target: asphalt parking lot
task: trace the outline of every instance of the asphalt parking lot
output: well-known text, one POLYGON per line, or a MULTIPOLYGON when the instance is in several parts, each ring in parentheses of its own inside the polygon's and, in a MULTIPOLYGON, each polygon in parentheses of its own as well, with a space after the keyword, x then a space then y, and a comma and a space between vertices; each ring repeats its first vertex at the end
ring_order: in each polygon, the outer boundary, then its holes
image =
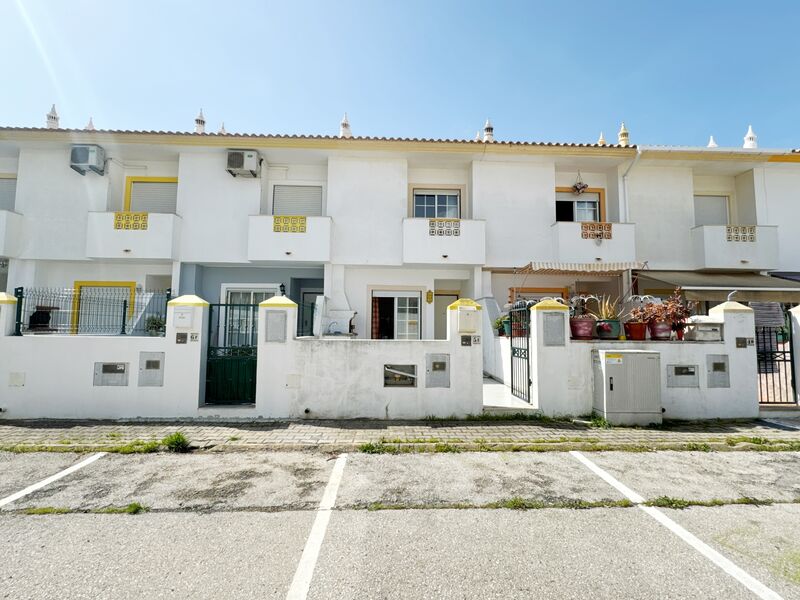
POLYGON ((4 561, 0 576, 0 598, 224 598, 590 598, 800 598, 800 454, 792 452, 663 452, 402 454, 390 455, 265 452, 120 455, 105 454, 82 466, 91 454, 55 453, 0 453, 0 540, 4 561), (71 469, 75 470, 21 496, 23 490, 71 469))

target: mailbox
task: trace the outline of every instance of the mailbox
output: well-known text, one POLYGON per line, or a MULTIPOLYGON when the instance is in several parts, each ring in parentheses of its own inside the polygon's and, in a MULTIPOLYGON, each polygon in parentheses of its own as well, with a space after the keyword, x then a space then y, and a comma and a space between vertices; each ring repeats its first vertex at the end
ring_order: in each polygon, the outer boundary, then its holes
POLYGON ((450 354, 426 354, 426 377, 425 388, 450 388, 450 354))
POLYGON ((710 354, 706 356, 707 364, 707 382, 708 388, 730 388, 729 358, 727 354, 710 354))
POLYGON ((667 388, 694 388, 699 387, 699 370, 698 365, 683 365, 669 364, 667 367, 667 388))
POLYGON ((96 362, 94 365, 94 386, 127 386, 129 377, 129 363, 110 363, 96 362))
POLYGON ((472 334, 479 333, 481 323, 480 319, 481 313, 472 306, 459 306, 457 311, 458 327, 458 334, 472 334))
POLYGON ((138 386, 141 387, 159 387, 163 386, 165 352, 140 352, 138 386))

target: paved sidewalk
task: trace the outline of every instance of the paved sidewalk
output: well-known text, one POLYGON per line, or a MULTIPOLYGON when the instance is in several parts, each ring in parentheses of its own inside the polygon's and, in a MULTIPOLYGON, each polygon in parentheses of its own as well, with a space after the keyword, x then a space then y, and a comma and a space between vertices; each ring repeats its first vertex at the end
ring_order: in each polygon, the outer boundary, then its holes
POLYGON ((468 421, 326 421, 318 420, 233 423, 84 421, 36 421, 0 421, 0 449, 48 447, 93 449, 103 447, 111 448, 139 440, 144 441, 158 440, 177 431, 183 432, 196 447, 221 449, 354 449, 366 442, 411 445, 450 444, 487 447, 500 446, 510 448, 528 445, 557 449, 576 444, 603 447, 684 447, 695 444, 708 444, 718 449, 767 446, 781 441, 800 445, 800 423, 755 421, 670 424, 658 429, 617 427, 608 429, 592 428, 580 423, 524 420, 468 421))

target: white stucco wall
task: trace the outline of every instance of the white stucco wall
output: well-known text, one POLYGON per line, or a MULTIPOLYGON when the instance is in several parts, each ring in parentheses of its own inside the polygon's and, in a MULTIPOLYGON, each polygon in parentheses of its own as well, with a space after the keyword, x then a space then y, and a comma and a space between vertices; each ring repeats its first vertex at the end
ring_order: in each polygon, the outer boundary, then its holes
POLYGON ((335 263, 349 264, 398 265, 402 263, 402 222, 408 213, 407 184, 407 165, 404 159, 362 158, 329 158, 327 200, 328 214, 333 216, 331 261, 335 263))
POLYGON ((259 352, 256 411, 260 415, 279 418, 339 418, 416 419, 428 416, 463 416, 482 413, 482 345, 462 346, 458 332, 458 311, 448 311, 450 318, 449 340, 439 341, 360 340, 338 339, 294 339, 291 333, 295 328, 296 308, 267 309, 262 307, 259 318, 259 352), (448 354, 450 363, 450 387, 426 388, 426 353, 448 354), (413 364, 417 366, 418 386, 408 388, 384 387, 383 370, 385 364, 413 364), (284 312, 287 316, 287 339, 283 342, 266 342, 265 331, 268 311, 284 312))
POLYGON ((482 162, 474 161, 472 171, 473 219, 486 220, 486 265, 496 267, 520 267, 532 260, 552 260, 553 248, 550 227, 555 220, 555 172, 553 163, 530 163, 482 162))
POLYGON ((766 191, 766 224, 778 225, 778 269, 788 271, 800 271, 800 238, 797 234, 797 225, 800 221, 800 169, 794 165, 781 165, 765 170, 764 179, 766 191))
POLYGON ((220 262, 247 263, 249 215, 259 215, 261 200, 261 179, 233 177, 225 170, 226 162, 225 151, 202 153, 182 153, 180 157, 177 213, 182 217, 181 260, 185 262, 220 262))

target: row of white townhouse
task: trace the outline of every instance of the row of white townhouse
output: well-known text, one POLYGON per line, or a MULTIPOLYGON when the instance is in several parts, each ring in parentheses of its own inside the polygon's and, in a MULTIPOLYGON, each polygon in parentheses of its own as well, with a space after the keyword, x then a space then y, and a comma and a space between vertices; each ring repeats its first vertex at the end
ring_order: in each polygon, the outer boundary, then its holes
POLYGON ((129 287, 133 290, 172 290, 172 294, 195 294, 213 303, 249 305, 283 292, 299 304, 301 329, 311 333, 317 305, 317 332, 377 339, 442 339, 446 332, 446 307, 461 296, 476 299, 487 308, 487 323, 514 300, 587 293, 623 296, 630 292, 662 294, 681 284, 691 298, 719 303, 735 288, 738 300, 794 300, 798 285, 790 279, 800 273, 800 153, 791 150, 630 146, 625 142, 614 145, 341 137, 217 134, 3 127, 0 133, 0 288, 12 293, 16 289, 129 287))

